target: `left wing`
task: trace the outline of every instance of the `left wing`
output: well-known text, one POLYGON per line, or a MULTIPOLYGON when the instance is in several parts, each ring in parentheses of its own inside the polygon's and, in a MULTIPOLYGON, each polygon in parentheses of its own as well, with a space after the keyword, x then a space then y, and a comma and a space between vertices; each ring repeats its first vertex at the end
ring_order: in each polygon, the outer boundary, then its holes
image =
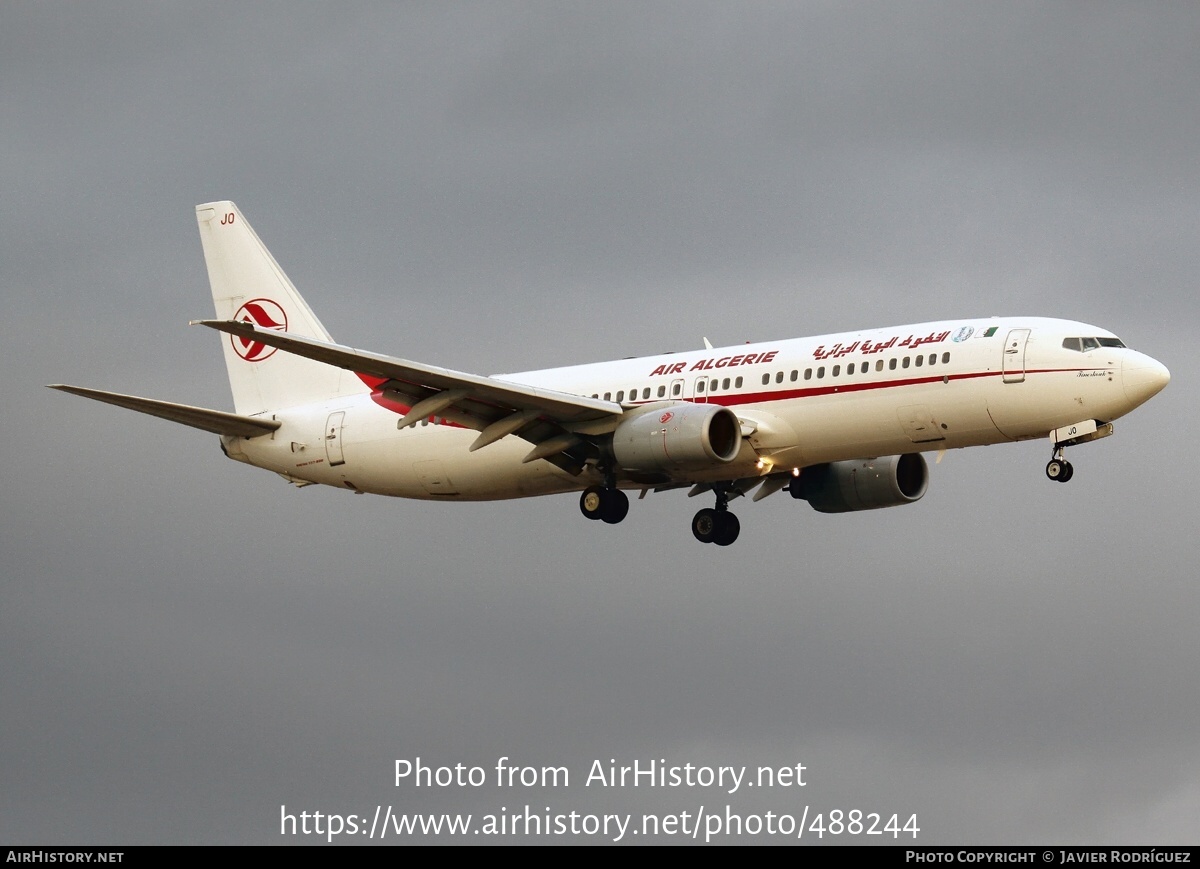
POLYGON ((251 323, 217 320, 201 320, 192 322, 363 375, 368 375, 377 401, 400 412, 399 428, 436 414, 456 424, 481 432, 469 449, 477 450, 513 433, 535 445, 523 461, 548 460, 572 474, 579 474, 588 458, 598 458, 598 450, 585 436, 612 432, 621 418, 622 406, 613 402, 508 382, 374 353, 281 332, 259 329, 251 323))

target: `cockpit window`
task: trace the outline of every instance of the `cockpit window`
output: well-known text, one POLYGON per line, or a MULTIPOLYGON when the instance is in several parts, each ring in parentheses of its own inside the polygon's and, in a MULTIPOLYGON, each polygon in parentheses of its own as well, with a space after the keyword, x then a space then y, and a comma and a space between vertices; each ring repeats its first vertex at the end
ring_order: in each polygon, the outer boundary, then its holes
POLYGON ((1080 352, 1085 352, 1103 347, 1116 348, 1124 348, 1127 346, 1117 337, 1071 337, 1063 340, 1062 348, 1080 352))

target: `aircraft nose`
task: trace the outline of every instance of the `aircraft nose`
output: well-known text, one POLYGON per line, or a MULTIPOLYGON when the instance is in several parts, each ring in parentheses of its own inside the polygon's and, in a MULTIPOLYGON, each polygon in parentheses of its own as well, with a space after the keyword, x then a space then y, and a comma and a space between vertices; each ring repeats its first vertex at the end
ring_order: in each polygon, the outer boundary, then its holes
POLYGON ((1126 357, 1122 365, 1122 384, 1127 397, 1135 407, 1148 400, 1162 390, 1170 380, 1170 373, 1164 365, 1151 357, 1135 352, 1126 357))

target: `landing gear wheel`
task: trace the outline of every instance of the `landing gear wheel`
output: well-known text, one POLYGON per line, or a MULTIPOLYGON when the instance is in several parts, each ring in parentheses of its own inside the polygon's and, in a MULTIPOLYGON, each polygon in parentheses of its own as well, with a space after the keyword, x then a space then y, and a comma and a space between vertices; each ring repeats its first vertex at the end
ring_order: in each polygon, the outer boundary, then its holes
POLYGON ((604 496, 605 490, 598 486, 593 486, 584 490, 580 498, 580 509, 583 515, 589 519, 596 520, 601 518, 604 504, 606 500, 604 496))
POLYGON ((1046 467, 1046 474, 1049 479, 1059 482, 1068 482, 1073 476, 1073 467, 1070 462, 1063 459, 1056 458, 1051 460, 1046 467))
POLYGON ((703 543, 713 542, 719 526, 718 512, 712 508, 703 508, 696 513, 692 521, 692 532, 696 539, 703 543))
POLYGON ((727 512, 717 513, 718 525, 711 541, 719 546, 728 546, 736 540, 740 532, 740 523, 735 514, 727 512))
POLYGON ((728 546, 736 540, 740 532, 740 522, 734 514, 721 510, 710 508, 704 508, 696 513, 692 522, 692 531, 697 540, 703 543, 714 543, 720 546, 728 546))
POLYGON ((618 524, 625 518, 629 510, 629 500, 624 492, 616 489, 603 490, 602 505, 600 511, 600 517, 606 524, 618 524))
POLYGON ((580 509, 583 515, 589 519, 595 520, 599 519, 608 524, 616 524, 622 521, 628 513, 629 507, 628 498, 623 491, 597 486, 588 487, 580 496, 580 509))

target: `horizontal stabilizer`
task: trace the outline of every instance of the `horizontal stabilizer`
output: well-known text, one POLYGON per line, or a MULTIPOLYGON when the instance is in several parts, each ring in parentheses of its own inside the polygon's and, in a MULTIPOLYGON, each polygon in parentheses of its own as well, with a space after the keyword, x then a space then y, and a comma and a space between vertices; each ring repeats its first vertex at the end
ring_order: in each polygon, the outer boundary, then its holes
POLYGON ((229 435, 250 438, 270 433, 282 426, 279 421, 244 416, 220 411, 111 392, 53 383, 50 388, 78 395, 179 423, 220 435, 229 435))

